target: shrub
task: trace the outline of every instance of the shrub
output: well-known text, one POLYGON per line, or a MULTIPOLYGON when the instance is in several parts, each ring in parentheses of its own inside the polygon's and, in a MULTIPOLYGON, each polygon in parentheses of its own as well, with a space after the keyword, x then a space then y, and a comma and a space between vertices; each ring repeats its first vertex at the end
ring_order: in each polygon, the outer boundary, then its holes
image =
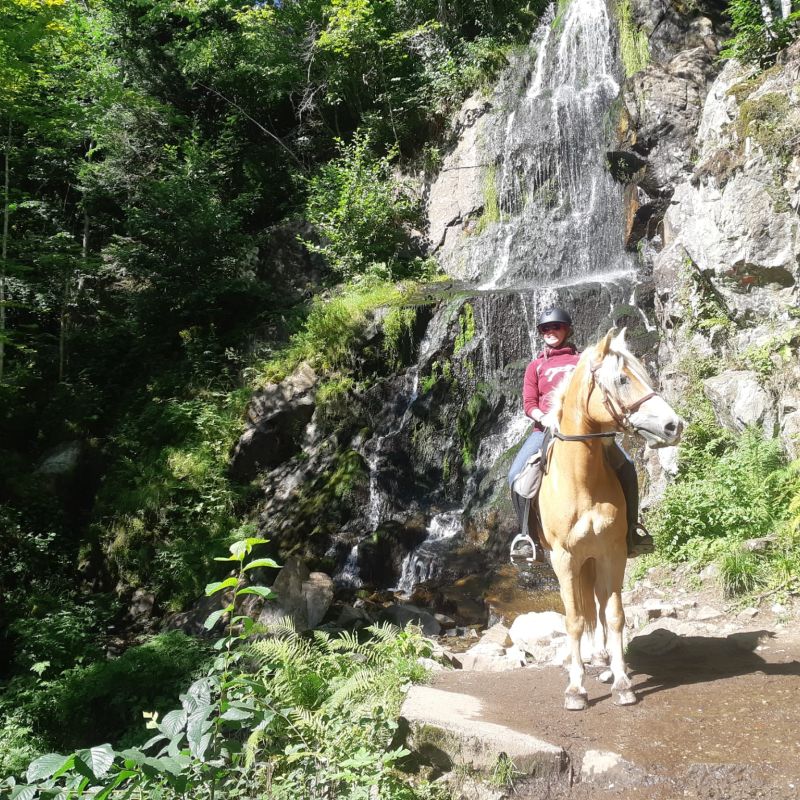
POLYGON ((357 133, 350 144, 337 140, 339 156, 323 166, 315 177, 310 180, 306 211, 307 217, 323 237, 322 245, 303 240, 308 248, 325 256, 333 270, 344 279, 350 279, 365 272, 372 263, 386 264, 390 276, 396 279, 407 274, 412 260, 407 233, 404 226, 418 221, 419 208, 406 189, 393 178, 391 164, 397 150, 391 150, 384 157, 377 157, 370 151, 370 136, 357 133))
POLYGON ((732 37, 720 53, 723 58, 736 58, 745 63, 753 63, 763 68, 773 62, 777 54, 797 37, 800 14, 794 12, 784 19, 776 19, 769 24, 764 18, 761 0, 730 0, 726 13, 731 19, 732 37))
POLYGON ((772 532, 785 510, 776 501, 777 491, 772 476, 783 467, 779 441, 771 440, 765 441, 758 430, 745 430, 731 448, 718 457, 713 454, 714 445, 705 444, 683 453, 682 478, 667 488, 662 502, 652 516, 653 531, 659 550, 674 560, 689 560, 692 540, 742 539, 767 535, 772 532))

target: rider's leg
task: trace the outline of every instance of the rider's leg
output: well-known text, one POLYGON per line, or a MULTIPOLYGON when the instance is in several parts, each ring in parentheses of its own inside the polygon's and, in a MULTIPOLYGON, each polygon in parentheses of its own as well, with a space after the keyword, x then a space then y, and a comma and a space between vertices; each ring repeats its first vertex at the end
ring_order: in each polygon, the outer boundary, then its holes
POLYGON ((610 454, 612 464, 620 481, 625 498, 628 524, 627 539, 628 555, 637 555, 652 549, 652 540, 649 535, 641 536, 636 533, 638 524, 639 502, 638 479, 634 464, 622 448, 617 444, 610 454))
MULTIPOLYGON (((522 445, 513 462, 508 474, 508 480, 510 488, 513 482, 528 460, 534 453, 541 449, 542 441, 544 435, 542 431, 533 431, 522 445)), ((537 550, 533 555, 535 560, 539 561, 544 559, 544 552, 538 539, 538 534, 536 529, 534 508, 530 507, 528 514, 528 532, 537 550)), ((534 504, 536 500, 527 500, 511 489, 512 501, 518 520, 518 530, 521 530, 524 523, 526 506, 529 503, 534 504)))

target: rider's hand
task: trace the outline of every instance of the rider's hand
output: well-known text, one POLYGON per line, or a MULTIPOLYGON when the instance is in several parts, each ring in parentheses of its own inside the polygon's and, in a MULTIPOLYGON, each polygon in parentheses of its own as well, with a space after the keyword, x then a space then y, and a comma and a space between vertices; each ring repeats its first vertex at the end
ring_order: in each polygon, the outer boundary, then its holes
POLYGON ((543 428, 547 429, 556 430, 558 427, 558 421, 555 415, 550 413, 546 413, 540 420, 540 423, 543 428))

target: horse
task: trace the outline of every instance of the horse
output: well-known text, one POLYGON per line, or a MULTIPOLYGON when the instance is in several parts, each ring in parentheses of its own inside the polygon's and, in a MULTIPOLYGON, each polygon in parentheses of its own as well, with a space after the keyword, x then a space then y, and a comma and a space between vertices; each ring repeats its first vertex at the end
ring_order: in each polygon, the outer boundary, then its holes
POLYGON ((678 443, 684 422, 653 388, 644 365, 627 349, 624 328, 618 335, 613 328, 600 342, 585 351, 571 375, 555 393, 553 413, 558 421, 548 467, 539 494, 539 508, 544 544, 551 552, 551 563, 559 582, 569 640, 569 682, 565 694, 565 709, 584 710, 588 705, 580 643, 584 633, 594 641, 593 664, 606 667, 599 680, 611 682, 613 702, 623 706, 636 702, 623 651, 624 612, 621 597, 627 554, 627 529, 626 506, 621 485, 604 451, 614 445, 616 432, 630 430, 642 436, 652 447, 663 447, 678 443))

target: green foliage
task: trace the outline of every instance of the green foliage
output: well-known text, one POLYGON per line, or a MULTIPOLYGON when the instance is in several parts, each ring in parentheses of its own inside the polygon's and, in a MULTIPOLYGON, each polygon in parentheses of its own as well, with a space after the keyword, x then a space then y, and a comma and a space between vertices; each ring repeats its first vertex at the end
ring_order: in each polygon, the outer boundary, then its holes
POLYGON ((382 325, 384 336, 383 350, 395 363, 399 356, 403 336, 410 342, 417 311, 415 307, 392 307, 387 313, 383 320, 382 325))
MULTIPOLYGON (((312 301, 301 329, 293 335, 288 345, 269 360, 253 369, 255 383, 280 381, 305 361, 321 372, 346 371, 354 366, 354 345, 366 329, 376 308, 403 309, 412 299, 415 287, 412 283, 394 284, 384 281, 364 281, 342 287, 326 296, 317 297, 312 301)), ((410 319, 410 312, 405 312, 395 320, 410 319)))
POLYGON ((471 303, 465 303, 458 320, 459 327, 459 331, 456 337, 453 354, 457 355, 469 342, 473 340, 476 332, 474 314, 474 310, 471 303))
POLYGON ((498 222, 501 217, 497 187, 497 171, 495 165, 491 165, 485 169, 483 177, 483 190, 484 198, 483 213, 480 221, 481 229, 492 223, 498 222))
POLYGON ((723 58, 735 58, 745 63, 752 63, 762 68, 772 63, 779 52, 787 46, 797 37, 800 14, 795 10, 785 19, 773 19, 770 25, 765 19, 761 3, 757 0, 730 0, 726 11, 730 18, 733 35, 720 54, 723 58))
POLYGON ((795 355, 800 334, 794 330, 789 330, 773 336, 761 344, 749 346, 742 352, 740 357, 745 367, 756 372, 765 379, 773 374, 783 365, 791 363, 795 355))
POLYGON ((412 259, 405 226, 416 222, 419 215, 417 204, 406 190, 392 180, 391 162, 396 155, 396 149, 379 159, 370 152, 370 136, 357 134, 349 144, 337 140, 339 156, 325 164, 309 184, 306 214, 324 239, 322 245, 305 240, 306 247, 324 255, 333 270, 346 280, 362 274, 373 264, 384 264, 392 279, 408 276, 412 259))
POLYGON ((482 425, 485 421, 487 413, 491 408, 486 392, 486 387, 480 385, 470 397, 457 416, 456 423, 457 432, 462 445, 462 459, 465 466, 471 466, 477 454, 481 436, 482 425))
POLYGON ((659 553, 669 560, 703 563, 719 560, 724 590, 729 594, 750 593, 761 586, 776 585, 790 588, 796 581, 791 572, 800 557, 800 542, 797 537, 798 509, 800 505, 800 470, 796 461, 786 468, 779 441, 764 439, 760 431, 749 428, 736 437, 720 430, 713 436, 707 428, 705 433, 682 441, 679 479, 667 488, 661 504, 649 517, 659 553), (776 546, 765 554, 743 551, 742 542, 746 539, 767 536, 777 541, 776 546))
POLYGON ((615 8, 619 29, 621 54, 626 77, 630 77, 645 68, 650 63, 650 53, 648 36, 646 32, 638 28, 634 23, 631 10, 630 0, 619 0, 615 8))
POLYGON ((396 768, 408 751, 390 748, 400 701, 408 683, 426 677, 417 659, 430 653, 430 644, 413 630, 400 631, 388 625, 370 628, 371 639, 363 643, 347 632, 335 638, 317 631, 311 639, 299 635, 288 620, 277 626, 271 637, 250 645, 248 638, 256 630, 252 618, 238 613, 242 600, 251 594, 269 601, 271 591, 246 580, 251 569, 276 566, 270 559, 249 557, 265 540, 250 537, 230 545, 231 556, 219 560, 235 564, 235 574, 207 586, 209 597, 224 593, 224 604, 205 621, 208 630, 227 619, 226 634, 214 645, 219 653, 207 676, 195 681, 180 697, 181 707, 161 716, 156 712, 145 714, 155 735, 141 746, 118 750, 108 744, 86 748, 68 756, 52 753, 39 757, 28 766, 25 785, 8 778, 0 788, 3 796, 47 797, 58 790, 103 797, 135 793, 163 798, 261 796, 284 798, 302 796, 313 783, 316 794, 344 793, 349 797, 367 799, 375 786, 381 797, 414 798, 432 795, 424 785, 417 791, 396 768))

